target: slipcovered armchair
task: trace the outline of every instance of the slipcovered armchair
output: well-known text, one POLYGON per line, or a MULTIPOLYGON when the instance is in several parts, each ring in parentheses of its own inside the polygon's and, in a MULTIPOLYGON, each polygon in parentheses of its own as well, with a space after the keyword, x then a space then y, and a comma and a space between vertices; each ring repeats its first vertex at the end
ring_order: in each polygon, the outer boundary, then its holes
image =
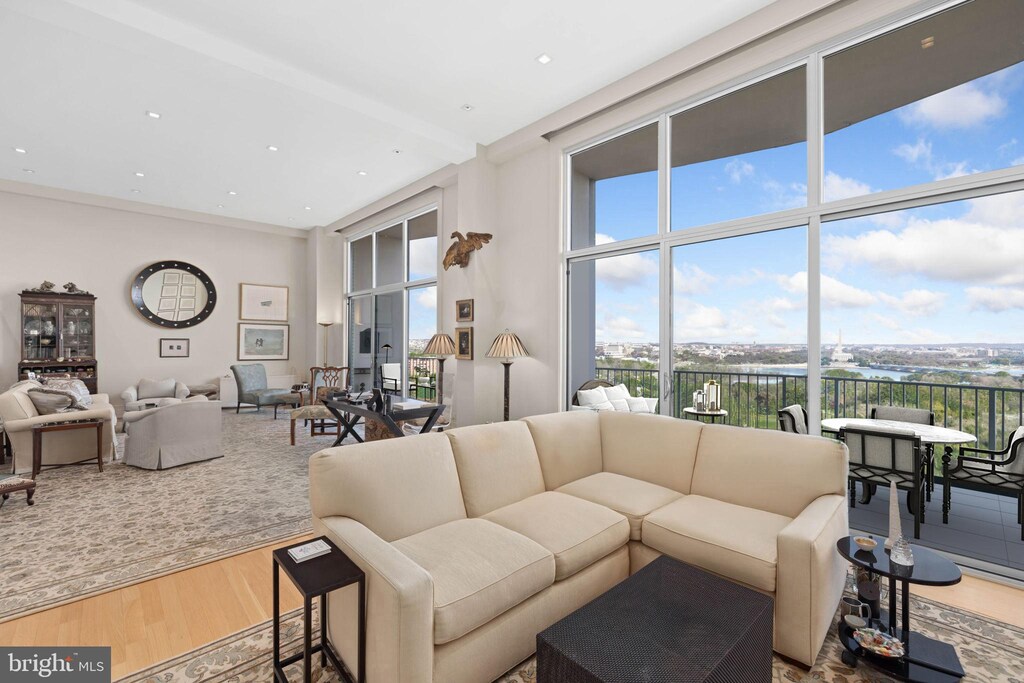
POLYGON ((121 397, 124 401, 124 412, 131 412, 178 403, 188 397, 190 392, 184 383, 171 379, 156 380, 142 379, 137 386, 130 387, 121 393, 121 397))
POLYGON ((301 403, 301 397, 295 392, 290 389, 276 388, 269 388, 265 366, 261 364, 232 365, 231 369, 236 381, 238 392, 238 402, 236 406, 237 415, 243 402, 255 405, 258 413, 263 405, 273 405, 276 420, 278 406, 283 404, 295 407, 301 403))
MULTIPOLYGON (((31 472, 33 456, 33 427, 37 425, 96 419, 103 421, 103 444, 110 444, 103 460, 115 458, 114 430, 116 425, 116 414, 107 394, 91 394, 92 405, 90 409, 40 415, 28 394, 29 389, 43 387, 39 382, 25 381, 19 383, 0 395, 0 414, 12 448, 14 457, 13 472, 31 472)), ((96 459, 96 436, 94 430, 70 430, 47 433, 42 440, 42 462, 43 466, 72 464, 96 459)))
POLYGON ((222 457, 222 418, 220 401, 210 401, 204 396, 196 396, 182 402, 130 413, 125 416, 127 435, 124 459, 125 464, 145 469, 161 470, 186 464, 222 457))

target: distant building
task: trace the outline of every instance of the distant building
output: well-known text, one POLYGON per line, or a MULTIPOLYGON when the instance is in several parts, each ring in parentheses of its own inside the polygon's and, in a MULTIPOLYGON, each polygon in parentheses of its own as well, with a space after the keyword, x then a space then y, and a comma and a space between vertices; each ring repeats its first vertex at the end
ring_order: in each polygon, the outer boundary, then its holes
POLYGON ((842 333, 840 328, 839 332, 838 341, 831 354, 830 359, 832 365, 851 365, 853 360, 853 355, 844 351, 842 340, 842 333))
POLYGON ((623 357, 625 352, 622 344, 618 343, 606 343, 604 350, 604 354, 606 357, 617 358, 623 357))

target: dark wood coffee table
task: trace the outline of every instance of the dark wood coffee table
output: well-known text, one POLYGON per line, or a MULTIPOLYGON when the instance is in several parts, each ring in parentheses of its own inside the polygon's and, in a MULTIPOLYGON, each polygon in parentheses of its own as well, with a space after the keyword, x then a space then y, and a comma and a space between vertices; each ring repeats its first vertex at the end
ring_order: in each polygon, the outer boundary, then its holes
POLYGON ((537 636, 537 682, 544 683, 683 683, 741 681, 745 683, 770 682, 772 678, 773 598, 713 575, 698 568, 663 556, 537 636))

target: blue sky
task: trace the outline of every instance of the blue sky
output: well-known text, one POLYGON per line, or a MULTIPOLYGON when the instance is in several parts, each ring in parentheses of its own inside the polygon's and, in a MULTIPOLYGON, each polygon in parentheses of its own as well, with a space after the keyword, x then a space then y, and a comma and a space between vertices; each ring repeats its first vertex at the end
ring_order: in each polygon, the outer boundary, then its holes
MULTIPOLYGON (((822 229, 822 340, 832 344, 841 326, 846 343, 885 343, 1024 342, 1024 192, 825 224, 822 229)), ((1024 64, 1019 64, 825 136, 824 194, 828 201, 1024 163, 1024 64)), ((806 229, 794 229, 681 247, 673 252, 675 341, 806 343, 806 229)), ((806 205, 806 146, 802 143, 672 169, 672 228, 677 229, 806 205)), ((598 265, 596 328, 598 341, 656 341, 658 336, 658 257, 656 251, 612 258, 598 265)), ((598 181, 595 201, 598 244, 657 233, 657 180, 654 172, 598 181)))

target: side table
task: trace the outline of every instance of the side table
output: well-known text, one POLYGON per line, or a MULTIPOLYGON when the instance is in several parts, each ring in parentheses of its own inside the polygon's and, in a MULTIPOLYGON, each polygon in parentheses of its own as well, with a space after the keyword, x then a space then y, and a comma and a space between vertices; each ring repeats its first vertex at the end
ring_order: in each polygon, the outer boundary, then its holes
POLYGON ((722 409, 716 410, 699 410, 693 407, 684 407, 683 412, 685 417, 689 417, 691 416, 700 421, 700 418, 706 417, 709 418, 711 423, 715 423, 716 419, 720 418, 724 419, 728 417, 728 411, 722 409))
MULTIPOLYGON (((34 425, 32 429, 33 441, 33 457, 31 477, 33 481, 43 468, 42 461, 42 437, 44 433, 80 429, 94 428, 96 432, 96 461, 100 472, 103 472, 103 421, 94 419, 34 425)), ((79 462, 56 465, 47 465, 48 468, 58 468, 73 465, 86 464, 91 458, 79 462)))
POLYGON ((313 540, 322 540, 331 547, 331 552, 299 563, 295 562, 288 553, 288 549, 308 544, 310 540, 273 551, 273 657, 275 680, 281 683, 288 683, 284 668, 298 661, 303 660, 303 683, 311 683, 311 659, 313 653, 320 652, 322 668, 330 660, 342 680, 348 683, 365 683, 366 616, 365 611, 365 574, 329 539, 322 537, 313 540), (358 678, 353 677, 329 642, 327 635, 328 612, 327 593, 353 584, 358 584, 358 678), (280 656, 280 622, 279 575, 282 568, 302 595, 304 602, 304 634, 302 651, 283 660, 280 656), (320 643, 314 648, 311 635, 312 602, 317 596, 320 600, 320 643))

